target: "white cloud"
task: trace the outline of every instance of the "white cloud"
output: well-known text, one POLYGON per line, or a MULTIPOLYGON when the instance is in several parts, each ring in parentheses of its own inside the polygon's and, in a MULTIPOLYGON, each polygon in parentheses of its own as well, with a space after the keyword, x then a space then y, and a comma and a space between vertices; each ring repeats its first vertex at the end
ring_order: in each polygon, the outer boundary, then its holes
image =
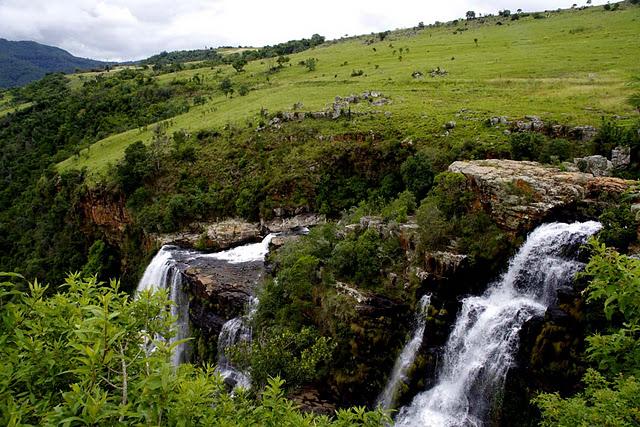
MULTIPOLYGON (((140 59, 164 50, 189 49, 227 45, 259 46, 305 37, 318 33, 330 38, 336 38, 346 34, 354 35, 412 26, 421 21, 428 23, 463 17, 467 9, 481 13, 494 13, 502 9, 544 10, 570 6, 574 1, 560 0, 523 0, 519 1, 455 0, 439 1, 427 0, 321 0, 312 2, 297 0, 92 0, 0 0, 0 36, 12 40, 32 40, 61 47, 79 56, 110 60, 140 59)), ((605 3, 599 0, 593 3, 605 3)))

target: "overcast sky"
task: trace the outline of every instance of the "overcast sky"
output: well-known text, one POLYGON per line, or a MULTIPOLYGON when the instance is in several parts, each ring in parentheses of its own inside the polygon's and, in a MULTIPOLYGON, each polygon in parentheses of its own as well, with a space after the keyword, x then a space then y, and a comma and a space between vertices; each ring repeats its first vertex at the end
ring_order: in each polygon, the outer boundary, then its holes
MULTIPOLYGON (((353 35, 414 26, 421 20, 426 24, 436 21, 445 21, 464 16, 466 11, 473 10, 477 13, 494 13, 503 9, 531 11, 569 7, 575 2, 581 7, 586 0, 370 0, 82 0, 0 0, 0 37, 12 40, 31 40, 60 47, 78 56, 114 61, 140 59, 165 50, 193 49, 229 45, 258 46, 311 36, 315 32, 331 39, 347 34, 353 35)), ((606 1, 594 0, 595 5, 606 1)))

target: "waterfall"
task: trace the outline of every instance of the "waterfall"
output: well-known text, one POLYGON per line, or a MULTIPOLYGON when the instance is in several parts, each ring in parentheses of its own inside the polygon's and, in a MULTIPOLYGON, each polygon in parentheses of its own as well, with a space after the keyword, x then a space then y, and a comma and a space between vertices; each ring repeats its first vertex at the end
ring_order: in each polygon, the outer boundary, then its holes
MULTIPOLYGON (((189 299, 183 289, 182 276, 172 253, 178 249, 172 246, 163 246, 155 256, 147 267, 137 287, 136 294, 149 289, 155 291, 160 289, 164 289, 168 291, 169 297, 173 304, 171 308, 171 313, 176 319, 174 326, 175 335, 168 342, 173 343, 178 340, 186 339, 190 336, 189 325, 189 299)), ((171 358, 172 365, 176 366, 184 362, 188 359, 188 347, 187 343, 183 343, 174 348, 171 358)))
POLYGON ((264 261, 265 257, 269 250, 269 245, 271 241, 276 234, 269 234, 259 243, 249 244, 237 247, 227 250, 210 254, 201 255, 201 258, 211 258, 228 262, 234 264, 240 263, 264 261))
MULTIPOLYGON (((240 344, 250 345, 252 341, 251 321, 257 309, 259 301, 257 297, 253 296, 247 302, 247 310, 245 314, 231 319, 224 324, 219 335, 217 349, 218 357, 216 369, 227 383, 233 388, 240 387, 247 389, 251 386, 250 374, 240 370, 233 366, 226 353, 229 347, 240 344)), ((229 250, 207 255, 209 257, 226 261, 233 264, 255 262, 264 262, 265 257, 268 252, 270 243, 275 234, 269 234, 259 243, 241 246, 229 250)))
POLYGON ((558 288, 571 285, 573 277, 585 265, 572 257, 582 244, 602 227, 598 222, 590 222, 569 224, 555 223, 540 226, 529 235, 526 241, 510 262, 508 271, 481 296, 473 296, 465 298, 445 349, 443 362, 434 387, 417 395, 409 405, 401 409, 396 420, 396 426, 479 426, 483 425, 497 392, 501 390, 508 370, 512 366, 514 354, 519 344, 518 335, 523 324, 534 315, 544 313, 548 305, 553 303, 558 288))
POLYGON ((258 299, 254 297, 250 300, 247 314, 231 319, 224 324, 218 338, 218 343, 217 350, 218 354, 217 367, 216 369, 227 383, 233 388, 240 387, 247 389, 251 387, 251 380, 249 374, 238 369, 229 361, 226 353, 228 348, 235 345, 242 344, 250 345, 252 341, 252 335, 251 322, 253 315, 257 309, 258 299))
POLYGON ((427 316, 427 311, 430 304, 431 294, 422 296, 419 302, 419 306, 416 315, 416 324, 411 338, 404 347, 395 362, 392 372, 386 385, 383 391, 377 399, 377 405, 385 409, 389 409, 395 406, 397 391, 401 383, 407 382, 407 372, 414 362, 417 354, 422 344, 423 336, 425 331, 427 316))

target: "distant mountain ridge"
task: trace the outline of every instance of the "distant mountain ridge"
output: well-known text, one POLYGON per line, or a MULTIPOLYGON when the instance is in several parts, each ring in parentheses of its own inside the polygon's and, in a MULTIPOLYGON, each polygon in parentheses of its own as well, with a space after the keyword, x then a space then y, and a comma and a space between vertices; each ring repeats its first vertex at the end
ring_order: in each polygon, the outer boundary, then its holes
POLYGON ((21 86, 38 79, 51 72, 73 72, 77 69, 85 70, 95 68, 102 68, 109 63, 90 59, 76 57, 63 49, 30 41, 9 41, 0 37, 0 88, 5 88, 21 86))

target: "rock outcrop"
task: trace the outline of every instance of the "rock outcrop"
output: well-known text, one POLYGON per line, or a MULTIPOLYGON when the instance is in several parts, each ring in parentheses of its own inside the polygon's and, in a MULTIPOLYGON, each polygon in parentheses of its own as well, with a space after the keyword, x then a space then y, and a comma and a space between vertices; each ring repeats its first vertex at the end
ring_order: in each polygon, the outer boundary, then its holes
POLYGON ((125 206, 126 202, 124 195, 121 193, 115 193, 107 191, 95 190, 87 192, 82 201, 81 205, 86 223, 101 230, 107 241, 113 245, 118 245, 124 240, 127 227, 131 222, 131 218, 125 206))
POLYGON ((194 223, 183 232, 164 234, 155 234, 151 236, 159 246, 170 244, 186 248, 195 248, 200 250, 215 251, 225 250, 240 245, 259 241, 267 234, 295 231, 321 224, 326 222, 326 218, 322 215, 312 214, 302 214, 287 218, 278 218, 260 223, 254 223, 236 219, 225 220, 220 222, 194 223))
POLYGON ((586 157, 579 158, 575 158, 574 163, 580 172, 583 172, 591 174, 595 176, 609 176, 612 174, 614 167, 613 163, 605 157, 601 155, 594 155, 586 157))
POLYGON ((223 250, 246 243, 254 242, 260 240, 261 236, 261 230, 258 223, 251 223, 235 219, 225 220, 225 221, 209 223, 197 223, 190 226, 188 230, 182 232, 165 234, 156 234, 152 236, 159 245, 171 244, 180 246, 186 248, 195 248, 211 250, 223 250))
POLYGON ((488 212, 500 227, 506 231, 515 233, 528 231, 538 224, 556 215, 564 213, 579 204, 586 204, 597 201, 601 196, 619 195, 629 188, 634 182, 616 178, 596 176, 582 172, 565 172, 555 167, 543 165, 535 162, 490 159, 473 161, 458 161, 451 164, 448 171, 460 173, 466 176, 470 189, 477 195, 477 203, 488 212))

